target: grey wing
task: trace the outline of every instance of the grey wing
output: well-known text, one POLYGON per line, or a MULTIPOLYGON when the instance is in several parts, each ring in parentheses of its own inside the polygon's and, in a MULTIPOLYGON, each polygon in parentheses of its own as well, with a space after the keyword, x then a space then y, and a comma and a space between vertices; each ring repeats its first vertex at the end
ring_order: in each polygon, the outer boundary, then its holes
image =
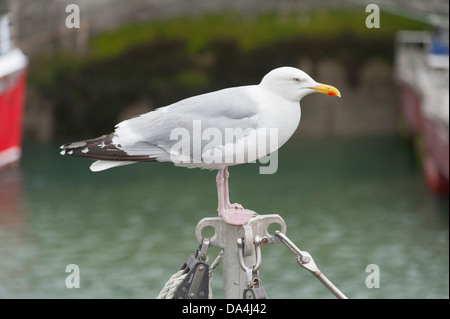
POLYGON ((113 142, 118 148, 132 157, 147 156, 158 161, 195 160, 196 151, 199 147, 202 153, 210 147, 224 147, 229 141, 225 140, 227 130, 242 130, 245 137, 257 128, 258 122, 258 106, 251 94, 253 87, 237 87, 214 92, 189 98, 129 120, 119 123, 114 134, 113 142), (184 144, 183 155, 179 151, 181 140, 189 139, 189 144, 184 144), (217 138, 220 134, 221 140, 217 138))

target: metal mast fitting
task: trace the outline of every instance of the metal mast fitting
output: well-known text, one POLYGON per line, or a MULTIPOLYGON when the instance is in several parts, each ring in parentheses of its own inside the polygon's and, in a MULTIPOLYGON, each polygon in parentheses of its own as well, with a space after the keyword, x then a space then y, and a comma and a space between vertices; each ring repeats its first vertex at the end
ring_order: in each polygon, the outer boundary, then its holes
MULTIPOLYGON (((294 254, 299 265, 310 272, 332 293, 339 299, 348 299, 317 267, 312 257, 308 252, 300 250, 286 235, 286 225, 283 219, 278 215, 273 214, 269 215, 258 215, 250 220, 247 224, 240 226, 228 224, 218 217, 202 219, 197 225, 195 235, 200 244, 200 250, 206 249, 204 244, 211 246, 223 248, 223 298, 228 299, 263 299, 267 298, 266 292, 262 286, 259 277, 259 270, 262 264, 261 245, 281 242, 289 248, 294 254), (203 238, 202 233, 206 227, 212 227, 214 230, 214 235, 210 238, 203 238), (269 233, 269 226, 273 224, 277 224, 279 229, 272 234, 269 233)), ((200 263, 201 259, 196 262, 200 263)))
POLYGON ((274 234, 270 234, 268 229, 271 224, 278 224, 281 233, 286 233, 286 225, 283 219, 279 215, 273 214, 268 215, 258 215, 250 220, 247 224, 240 226, 228 224, 218 217, 202 219, 197 225, 195 235, 200 244, 202 241, 202 232, 204 228, 209 227, 214 228, 214 234, 209 240, 209 246, 219 247, 223 249, 223 298, 229 299, 266 298, 265 292, 260 283, 258 272, 261 264, 261 253, 260 248, 261 244, 268 244, 280 242, 279 237, 274 234))

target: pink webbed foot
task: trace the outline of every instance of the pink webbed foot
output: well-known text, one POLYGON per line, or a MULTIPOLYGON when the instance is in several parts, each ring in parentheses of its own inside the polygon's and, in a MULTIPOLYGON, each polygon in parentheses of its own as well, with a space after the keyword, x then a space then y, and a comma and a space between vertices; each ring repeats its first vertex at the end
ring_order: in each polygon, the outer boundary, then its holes
MULTIPOLYGON (((219 217, 221 217, 226 223, 234 225, 242 225, 246 224, 249 220, 257 215, 255 212, 247 209, 241 208, 228 208, 221 211, 219 211, 219 217)), ((242 206, 238 204, 241 207, 243 207, 242 206)))
POLYGON ((235 203, 233 204, 227 204, 225 208, 225 209, 234 210, 243 210, 244 208, 241 204, 235 203))

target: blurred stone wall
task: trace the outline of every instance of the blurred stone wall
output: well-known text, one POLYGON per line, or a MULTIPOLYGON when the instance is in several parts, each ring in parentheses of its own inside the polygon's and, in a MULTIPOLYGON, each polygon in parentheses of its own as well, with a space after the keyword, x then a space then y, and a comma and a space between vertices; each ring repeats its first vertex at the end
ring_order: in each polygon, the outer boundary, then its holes
MULTIPOLYGON (((305 9, 312 6, 317 6, 319 2, 310 0, 305 1, 293 0, 195 0, 122 0, 9 0, 9 6, 14 18, 15 33, 14 31, 15 43, 28 55, 33 55, 40 52, 47 52, 61 48, 68 49, 74 49, 81 52, 86 49, 89 36, 98 32, 116 28, 128 23, 134 22, 168 18, 182 15, 193 16, 210 12, 219 12, 224 10, 233 9, 245 14, 251 14, 270 9, 275 9, 281 13, 296 9, 305 9), (65 25, 65 20, 69 13, 65 12, 67 4, 77 4, 80 9, 80 29, 68 29, 65 25)), ((343 2, 338 0, 326 0, 319 3, 323 5, 337 5, 343 2)))
MULTIPOLYGON (((310 61, 301 61, 296 65, 314 77, 317 81, 336 86, 342 94, 341 98, 331 97, 321 94, 312 94, 304 98, 301 103, 302 117, 299 129, 296 134, 303 136, 358 136, 389 135, 396 134, 398 126, 397 99, 395 86, 393 82, 391 65, 383 61, 375 59, 369 61, 361 68, 359 81, 357 87, 348 82, 346 67, 337 60, 329 59, 318 60, 312 68, 310 61)), ((61 133, 61 125, 66 127, 78 123, 75 116, 65 120, 55 115, 55 101, 47 99, 37 90, 29 88, 27 95, 27 111, 25 115, 24 132, 24 137, 44 141, 50 141, 65 135, 61 133)), ((87 138, 112 132, 116 123, 151 110, 155 107, 164 106, 154 103, 153 97, 150 93, 150 97, 142 97, 138 100, 123 101, 120 105, 116 115, 112 109, 95 117, 89 117, 93 121, 92 126, 99 126, 100 121, 104 123, 104 128, 101 132, 87 133, 88 129, 79 129, 73 138, 87 138)), ((243 85, 251 83, 234 83, 234 85, 243 85)), ((167 99, 168 104, 176 100, 167 99)))

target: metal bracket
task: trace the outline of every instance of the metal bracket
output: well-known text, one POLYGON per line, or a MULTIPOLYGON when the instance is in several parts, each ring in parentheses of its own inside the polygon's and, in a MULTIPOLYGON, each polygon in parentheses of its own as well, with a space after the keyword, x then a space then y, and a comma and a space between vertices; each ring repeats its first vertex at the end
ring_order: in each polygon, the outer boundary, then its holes
POLYGON ((198 222, 195 232, 195 236, 200 244, 203 238, 202 234, 203 228, 210 227, 214 228, 214 235, 210 238, 208 238, 210 242, 209 246, 225 248, 225 244, 226 236, 224 236, 227 228, 238 228, 238 237, 243 238, 246 245, 244 249, 246 256, 251 249, 250 248, 252 245, 254 236, 259 236, 264 244, 279 243, 280 241, 279 237, 274 234, 270 234, 268 229, 271 224, 279 224, 281 233, 286 233, 287 226, 282 217, 276 214, 270 214, 266 215, 258 215, 249 220, 247 224, 240 226, 236 226, 225 223, 220 217, 212 217, 204 218, 198 222))
POLYGON ((189 271, 187 276, 177 290, 174 298, 208 298, 209 282, 209 269, 206 263, 206 251, 209 246, 222 247, 223 257, 223 298, 266 299, 267 295, 260 282, 258 272, 261 265, 261 244, 277 243, 281 242, 293 252, 299 265, 310 272, 328 289, 339 299, 348 299, 337 287, 333 285, 317 267, 311 255, 307 251, 302 251, 286 237, 286 225, 284 221, 279 215, 272 214, 270 215, 257 215, 249 220, 247 224, 241 226, 228 224, 218 217, 204 218, 198 222, 194 235, 201 244, 196 254, 189 257, 183 266, 189 271), (203 238, 202 233, 206 227, 211 227, 215 230, 211 238, 203 238), (271 234, 268 227, 273 224, 278 224, 280 229, 271 234))
MULTIPOLYGON (((247 271, 248 268, 251 268, 253 272, 254 272, 258 271, 261 265, 261 240, 259 236, 255 236, 254 241, 247 240, 247 242, 251 242, 251 244, 255 246, 255 256, 256 260, 255 264, 251 267, 249 267, 245 264, 244 260, 244 256, 246 256, 243 246, 244 246, 243 240, 242 238, 238 238, 237 243, 238 247, 239 259, 239 263, 243 271, 247 271)), ((250 253, 252 252, 248 248, 247 252, 250 251, 250 253)), ((247 256, 251 255, 251 254, 247 254, 247 256)))
POLYGON ((243 291, 243 299, 267 299, 267 295, 263 287, 262 287, 258 272, 261 266, 261 240, 259 236, 255 236, 253 243, 255 247, 255 255, 256 260, 254 265, 249 267, 245 264, 244 259, 243 242, 242 238, 238 238, 237 245, 238 245, 239 261, 241 269, 246 272, 246 287, 248 288, 243 291))
POLYGON ((258 279, 258 270, 261 264, 261 256, 260 245, 280 242, 279 237, 269 232, 269 226, 273 224, 278 224, 281 233, 286 233, 286 225, 283 219, 277 214, 271 214, 269 215, 257 215, 249 220, 247 224, 241 226, 228 224, 223 221, 220 217, 204 218, 198 222, 195 232, 195 236, 200 243, 203 238, 202 231, 206 228, 211 226, 214 230, 214 234, 209 238, 210 246, 219 247, 223 249, 223 284, 224 298, 231 298, 236 299, 244 297, 252 297, 256 298, 263 297, 265 293, 264 289, 255 285, 248 285, 248 283, 254 279, 258 279), (247 271, 250 270, 251 278, 248 278, 247 271), (253 265, 249 267, 246 265, 253 265))

